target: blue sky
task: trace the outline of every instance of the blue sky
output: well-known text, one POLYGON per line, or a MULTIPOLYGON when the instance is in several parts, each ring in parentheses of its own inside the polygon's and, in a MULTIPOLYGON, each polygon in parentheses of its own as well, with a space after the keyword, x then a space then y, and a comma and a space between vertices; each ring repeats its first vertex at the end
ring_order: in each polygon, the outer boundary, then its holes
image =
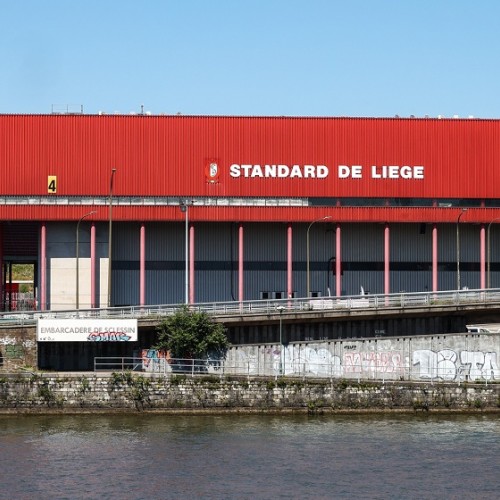
POLYGON ((126 114, 144 109, 154 114, 308 116, 470 116, 489 118, 500 118, 500 1, 496 0, 77 0, 0 0, 0 62, 0 113, 49 113, 54 109, 84 109, 84 113, 117 112, 126 114))

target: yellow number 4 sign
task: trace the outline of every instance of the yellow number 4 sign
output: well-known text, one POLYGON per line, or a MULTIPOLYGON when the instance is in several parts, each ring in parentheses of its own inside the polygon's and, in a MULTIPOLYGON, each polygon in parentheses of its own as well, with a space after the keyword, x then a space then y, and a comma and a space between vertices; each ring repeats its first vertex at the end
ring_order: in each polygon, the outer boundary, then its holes
POLYGON ((48 176, 48 193, 55 194, 57 191, 57 176, 48 176))

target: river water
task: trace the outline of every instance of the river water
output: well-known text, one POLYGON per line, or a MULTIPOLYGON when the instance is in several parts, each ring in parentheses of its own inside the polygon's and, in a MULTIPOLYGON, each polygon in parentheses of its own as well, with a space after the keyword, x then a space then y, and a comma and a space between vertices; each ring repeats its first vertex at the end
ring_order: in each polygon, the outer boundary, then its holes
POLYGON ((496 415, 425 415, 242 416, 179 416, 135 414, 131 415, 31 416, 0 416, 0 499, 274 499, 278 498, 297 499, 494 499, 500 496, 500 418, 496 415))

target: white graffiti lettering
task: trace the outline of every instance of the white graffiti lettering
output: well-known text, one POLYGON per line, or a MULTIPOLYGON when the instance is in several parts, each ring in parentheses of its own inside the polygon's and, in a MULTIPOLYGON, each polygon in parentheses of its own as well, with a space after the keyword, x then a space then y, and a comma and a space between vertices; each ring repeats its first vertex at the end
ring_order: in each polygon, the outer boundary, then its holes
POLYGON ((414 367, 418 367, 419 371, 417 377, 421 379, 436 379, 450 381, 461 379, 465 379, 473 381, 478 380, 487 380, 500 379, 500 372, 497 362, 497 353, 493 352, 469 351, 462 351, 459 358, 454 350, 444 349, 436 352, 431 350, 417 350, 413 352, 413 357, 412 362, 414 367))

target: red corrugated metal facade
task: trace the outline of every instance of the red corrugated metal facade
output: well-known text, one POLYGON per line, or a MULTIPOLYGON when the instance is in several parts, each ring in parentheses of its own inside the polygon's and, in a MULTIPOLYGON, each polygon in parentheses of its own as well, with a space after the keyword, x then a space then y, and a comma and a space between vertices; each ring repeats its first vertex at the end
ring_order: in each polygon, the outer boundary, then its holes
MULTIPOLYGON (((500 180, 500 121, 469 119, 399 119, 331 118, 77 115, 1 115, 0 120, 0 162, 3 174, 0 196, 81 197, 106 197, 109 193, 111 168, 117 168, 113 191, 116 197, 271 198, 385 198, 468 199, 483 200, 500 198, 496 190, 500 180), (48 176, 57 176, 57 194, 48 194, 48 176), (210 178, 210 164, 215 164, 217 169, 210 178)), ((264 220, 307 221, 325 212, 321 207, 274 207, 194 206, 190 214, 191 220, 264 220)), ((452 222, 456 220, 456 210, 436 207, 356 207, 338 206, 334 215, 336 221, 401 221, 452 222)), ((81 205, 0 205, 1 219, 76 220, 81 216, 81 205)), ((115 220, 183 220, 178 206, 117 206, 113 213, 115 220)), ((500 215, 500 209, 473 208, 467 215, 468 222, 487 222, 500 215)), ((108 214, 104 208, 94 218, 105 220, 108 214)))

